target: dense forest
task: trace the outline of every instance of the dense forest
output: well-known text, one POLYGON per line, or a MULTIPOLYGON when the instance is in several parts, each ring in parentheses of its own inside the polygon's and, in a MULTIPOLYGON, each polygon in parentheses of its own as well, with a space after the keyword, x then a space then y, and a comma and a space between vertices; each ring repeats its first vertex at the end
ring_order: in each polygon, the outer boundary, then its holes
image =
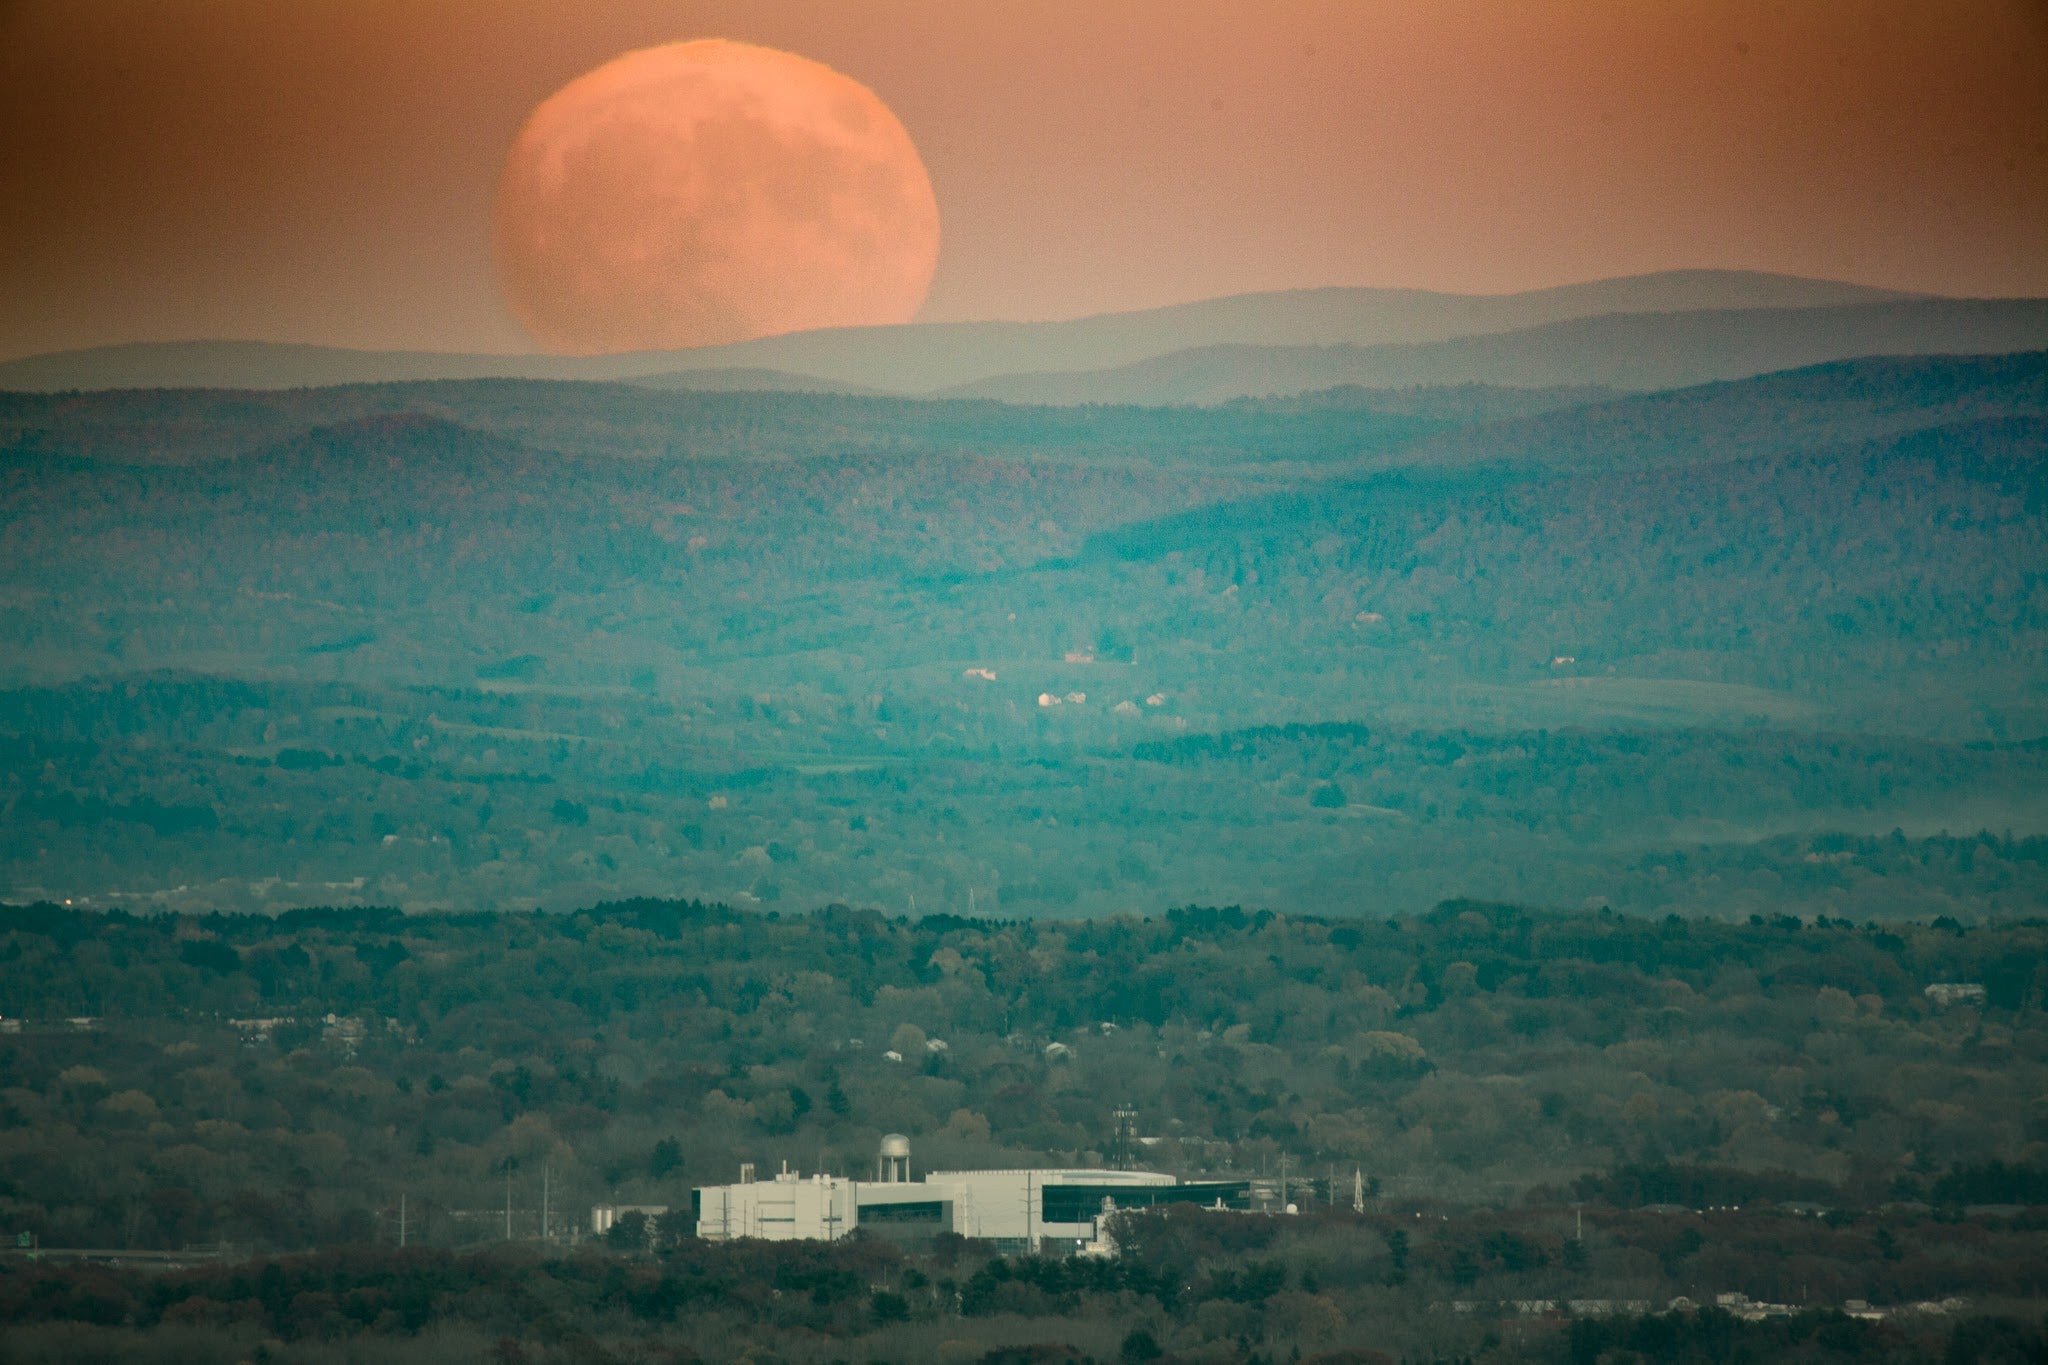
POLYGON ((686 394, 592 384, 474 381, 242 394, 209 391, 0 396, 0 816, 0 895, 200 910, 342 903, 513 910, 682 893, 750 904, 1075 916, 1216 899, 1335 914, 1419 913, 1446 893, 1665 914, 1968 917, 2042 905, 2044 518, 2048 362, 2039 355, 1854 361, 1654 396, 1464 388, 1245 400, 1215 409, 1051 408, 793 394, 686 394))
POLYGON ((1907 1216, 1876 1219, 1733 1212, 1709 1217, 1593 1210, 1423 1215, 1311 1209, 1295 1217, 1216 1218, 1183 1211, 1121 1218, 1122 1254, 1112 1261, 990 1256, 963 1242, 603 1244, 574 1249, 519 1245, 473 1250, 362 1248, 156 1272, 16 1262, 0 1270, 0 1340, 13 1360, 163 1362, 244 1358, 278 1362, 488 1362, 891 1361, 963 1365, 1175 1361, 1393 1365, 1397 1360, 1594 1365, 1601 1361, 1740 1362, 2031 1365, 2048 1349, 2048 1325, 2031 1311, 2040 1296, 2040 1223, 1994 1226, 1907 1216), (1640 1294, 1707 1275, 1780 1283, 1793 1302, 1620 1299, 1578 1293, 1614 1283, 1616 1270, 1640 1294), (1843 1287, 1881 1288, 1952 1278, 1962 1270, 1995 1298, 1929 1300, 1886 1309, 1816 1303, 1843 1287))
POLYGON ((567 908, 573 898, 715 886, 742 903, 813 905, 829 900, 1056 915, 1163 904, 1204 883, 1251 903, 1381 915, 1426 908, 1439 888, 1661 912, 1978 917, 2039 907, 2048 888, 2048 840, 2012 829, 2048 789, 2048 750, 2039 744, 1959 743, 1740 727, 1501 729, 1317 724, 1164 735, 1137 719, 1120 746, 1060 734, 1066 715, 1019 723, 964 702, 926 708, 882 697, 701 701, 429 687, 382 692, 346 685, 149 677, 0 694, 0 808, 17 833, 3 864, 31 888, 77 889, 96 906, 244 908, 337 901, 567 908), (65 869, 112 869, 115 884, 63 882, 65 869), (896 735, 922 736, 923 750, 904 753, 896 735))
POLYGON ((1579 387, 1345 389, 1192 408, 1069 407, 493 380, 294 389, 0 396, 0 1052, 0 1353, 12 1360, 519 1360, 2041 1361, 2048 1299, 2048 355, 1867 359, 1653 395, 1579 387), (1114 1259, 1013 1257, 958 1240, 866 1236, 826 1247, 697 1242, 689 1192, 753 1164, 861 1173, 887 1131, 911 1135, 918 1168, 1127 1164, 1256 1182, 1297 1213, 1120 1213, 1114 1259), (591 1235, 593 1206, 640 1209, 591 1235))
POLYGON ((408 915, 377 909, 145 918, 29 905, 0 912, 0 1226, 45 1248, 233 1249, 228 1260, 148 1275, 16 1258, 0 1271, 0 1310, 22 1350, 248 1350, 267 1340, 281 1359, 405 1358, 685 1359, 767 1349, 785 1358, 977 1359, 1000 1346, 1052 1342, 1103 1360, 1156 1348, 1214 1359, 1368 1346, 1402 1356, 1585 1359, 1632 1341, 1707 1341, 1696 1358, 1918 1359, 1976 1331, 1988 1360, 2034 1359, 2048 1253, 2048 927, 2037 919, 1989 925, 1656 919, 1457 902, 1391 922, 1200 908, 1063 923, 824 909, 808 915, 649 900, 562 914, 408 915), (1104 1162, 1119 1106, 1137 1110, 1145 1162, 1181 1174, 1289 1175, 1302 1215, 1125 1215, 1122 1257, 1106 1266, 994 1257, 969 1245, 704 1246, 674 1217, 594 1240, 584 1230, 595 1202, 687 1209, 690 1186, 729 1180, 742 1160, 860 1173, 884 1130, 911 1134, 919 1168, 1104 1162), (1752 1322, 1714 1308, 1725 1293, 1807 1314, 1752 1322), (1886 1309, 1882 1322, 1840 1316, 1852 1299, 1886 1309))

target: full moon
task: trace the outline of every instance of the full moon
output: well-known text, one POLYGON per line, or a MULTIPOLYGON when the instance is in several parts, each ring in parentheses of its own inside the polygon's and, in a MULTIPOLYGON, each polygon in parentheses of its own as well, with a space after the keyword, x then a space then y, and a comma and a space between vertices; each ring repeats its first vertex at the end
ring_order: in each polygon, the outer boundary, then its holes
POLYGON ((506 158, 495 206, 494 253, 502 289, 515 316, 547 348, 573 354, 689 348, 815 328, 905 322, 922 306, 936 265, 940 232, 937 204, 922 160, 901 123, 868 88, 827 66, 781 51, 722 40, 703 40, 630 51, 569 83, 532 110, 506 158))

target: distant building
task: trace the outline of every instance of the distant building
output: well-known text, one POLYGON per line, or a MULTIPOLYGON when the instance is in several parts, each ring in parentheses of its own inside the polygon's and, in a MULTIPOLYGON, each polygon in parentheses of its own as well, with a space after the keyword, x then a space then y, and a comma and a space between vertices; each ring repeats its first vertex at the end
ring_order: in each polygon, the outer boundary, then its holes
POLYGON ((670 1214, 669 1206, 664 1205, 599 1205, 593 1207, 591 1213, 590 1232, 597 1237, 609 1234, 622 1218, 631 1214, 638 1214, 651 1223, 670 1214))
POLYGON ((1944 1009, 1957 1004, 1985 1004, 1988 998, 1986 987, 1980 983, 1954 982, 1936 982, 1925 987, 1924 995, 1938 1007, 1944 1009))
POLYGON ((1181 1182, 1174 1176, 1154 1172, 1089 1169, 1027 1169, 931 1172, 917 1180, 910 1179, 910 1143, 902 1134, 890 1134, 881 1141, 874 1182, 816 1173, 807 1177, 787 1169, 766 1181, 755 1181, 746 1167, 738 1184, 700 1188, 693 1196, 700 1239, 837 1240, 859 1229, 888 1236, 952 1233, 1013 1251, 1106 1249, 1101 1220, 1110 1212, 1179 1202, 1241 1210, 1248 1207, 1248 1181, 1181 1182))
POLYGON ((322 1020, 322 1041, 328 1046, 338 1049, 347 1058, 352 1059, 356 1057, 367 1032, 365 1022, 359 1017, 343 1017, 329 1012, 322 1020))
POLYGON ((230 1018, 227 1023, 237 1031, 239 1041, 247 1047, 270 1043, 279 1028, 293 1024, 295 1019, 289 1015, 257 1018, 230 1018))

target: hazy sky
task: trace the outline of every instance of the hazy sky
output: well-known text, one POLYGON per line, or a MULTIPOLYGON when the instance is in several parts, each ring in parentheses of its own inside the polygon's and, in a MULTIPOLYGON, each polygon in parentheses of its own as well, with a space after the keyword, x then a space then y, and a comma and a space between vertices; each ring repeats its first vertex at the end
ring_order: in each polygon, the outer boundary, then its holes
POLYGON ((529 109, 565 82, 627 48, 714 35, 783 47, 834 66, 873 88, 905 123, 931 170, 945 238, 926 319, 1060 317, 1280 286, 1363 284, 1495 292, 1675 266, 1752 267, 1954 293, 2048 294, 2048 4, 2040 0, 1570 0, 1311 0, 712 2, 679 0, 0 0, 0 356, 126 340, 239 337, 430 349, 531 349, 498 297, 489 259, 491 202, 502 158, 529 109))

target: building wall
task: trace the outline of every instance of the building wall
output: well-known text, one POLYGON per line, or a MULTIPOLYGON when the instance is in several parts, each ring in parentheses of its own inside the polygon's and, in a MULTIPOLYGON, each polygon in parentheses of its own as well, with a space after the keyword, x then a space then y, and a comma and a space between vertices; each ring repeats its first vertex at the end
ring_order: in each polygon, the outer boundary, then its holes
POLYGON ((765 1181, 704 1188, 699 1193, 697 1236, 709 1240, 756 1238, 766 1240, 836 1240, 852 1230, 858 1220, 854 1203, 855 1183, 820 1174, 804 1178, 790 1172, 765 1181))
POLYGON ((967 1237, 1035 1247, 1045 1238, 1092 1240, 1095 1235, 1095 1210, 1084 1221, 1049 1223, 1043 1219, 1043 1190, 1046 1185, 1080 1184, 1134 1187, 1175 1185, 1173 1176, 1149 1172, 1088 1170, 1020 1169, 987 1171, 933 1172, 925 1177, 927 1184, 952 1186, 960 1212, 960 1233, 967 1237))
POLYGON ((1043 1216, 1047 1185, 1082 1185, 1111 1193, 1119 1189, 1158 1191, 1178 1184, 1174 1177, 1153 1172, 1015 1169, 988 1171, 932 1172, 919 1181, 885 1183, 849 1181, 830 1176, 783 1174, 766 1181, 702 1188, 699 1194, 698 1236, 712 1241, 738 1238, 835 1240, 859 1226, 862 1209, 874 1210, 873 1222, 899 1222, 880 1211, 886 1206, 937 1205, 932 1231, 950 1231, 969 1238, 1034 1250, 1045 1240, 1094 1241, 1098 1207, 1090 1207, 1079 1221, 1048 1222, 1043 1216))

